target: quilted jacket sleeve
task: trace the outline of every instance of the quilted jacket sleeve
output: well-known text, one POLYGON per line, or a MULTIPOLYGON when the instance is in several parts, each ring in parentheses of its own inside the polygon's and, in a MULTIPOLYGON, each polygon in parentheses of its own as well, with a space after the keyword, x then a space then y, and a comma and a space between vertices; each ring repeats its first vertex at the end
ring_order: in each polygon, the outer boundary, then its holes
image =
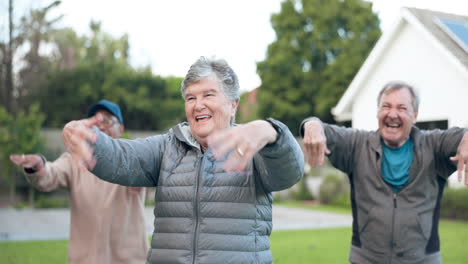
POLYGON ((127 186, 156 186, 158 181, 159 172, 163 153, 164 153, 167 134, 148 137, 146 138, 130 140, 126 139, 114 139, 101 132, 95 128, 95 131, 99 134, 94 148, 94 156, 96 159, 96 166, 91 172, 103 180, 114 183, 127 186))
POLYGON ((278 138, 275 142, 264 147, 259 153, 259 156, 262 162, 254 162, 259 172, 261 179, 263 185, 267 191, 279 191, 291 187, 301 179, 304 173, 304 158, 303 153, 298 143, 286 125, 276 120, 270 119, 270 123, 274 126, 278 133, 278 138))

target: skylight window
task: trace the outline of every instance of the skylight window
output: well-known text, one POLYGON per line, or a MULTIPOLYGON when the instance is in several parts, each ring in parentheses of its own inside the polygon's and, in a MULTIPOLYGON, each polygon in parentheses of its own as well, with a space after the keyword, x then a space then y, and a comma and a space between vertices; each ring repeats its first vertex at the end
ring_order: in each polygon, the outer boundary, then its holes
POLYGON ((459 21, 442 18, 441 19, 440 17, 436 19, 436 22, 443 31, 447 34, 459 45, 468 53, 468 22, 463 21, 459 21))

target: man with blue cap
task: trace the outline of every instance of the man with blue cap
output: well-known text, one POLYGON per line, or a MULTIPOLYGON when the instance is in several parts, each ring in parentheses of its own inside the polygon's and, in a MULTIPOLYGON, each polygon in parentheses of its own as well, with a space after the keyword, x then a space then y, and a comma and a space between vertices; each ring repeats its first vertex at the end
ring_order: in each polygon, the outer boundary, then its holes
MULTIPOLYGON (((121 186, 104 181, 93 175, 87 170, 80 169, 69 153, 65 152, 55 162, 49 162, 41 155, 34 154, 9 156, 12 162, 23 167, 27 180, 36 188, 41 191, 51 191, 61 187, 69 189, 70 195, 70 205, 71 217, 68 261, 72 264, 133 263, 145 263, 148 245, 145 229, 144 214, 144 206, 145 190, 142 188, 121 186)), ((113 138, 120 138, 124 130, 122 113, 118 105, 107 100, 102 100, 88 108, 88 118, 100 114, 100 122, 96 125, 100 130, 113 138)))

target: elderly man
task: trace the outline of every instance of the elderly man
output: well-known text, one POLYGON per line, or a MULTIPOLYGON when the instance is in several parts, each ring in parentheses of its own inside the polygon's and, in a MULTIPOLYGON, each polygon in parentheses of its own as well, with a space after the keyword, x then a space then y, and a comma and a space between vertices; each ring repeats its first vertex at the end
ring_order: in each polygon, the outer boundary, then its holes
MULTIPOLYGON (((40 191, 51 191, 60 187, 70 189, 70 207, 71 215, 69 249, 68 259, 70 264, 140 264, 145 262, 148 246, 144 218, 144 206, 145 192, 144 188, 127 187, 114 184, 101 180, 86 170, 81 169, 79 165, 73 160, 71 154, 66 152, 53 162, 47 162, 43 156, 34 154, 24 155, 11 155, 9 159, 16 164, 23 166, 27 180, 40 191)), ((106 100, 102 100, 89 108, 88 117, 99 115, 101 119, 96 125, 101 131, 112 138, 120 138, 124 130, 122 114, 118 105, 106 100)))
POLYGON ((148 258, 148 263, 237 263, 241 264, 272 263, 269 241, 272 225, 272 191, 287 189, 302 178, 304 162, 302 151, 287 127, 277 120, 257 120, 246 124, 234 126, 234 119, 240 94, 237 76, 224 60, 210 59, 202 57, 191 66, 182 84, 182 94, 185 101, 185 110, 187 121, 176 125, 165 134, 136 140, 113 140, 91 127, 99 122, 100 117, 71 122, 65 126, 63 133, 65 143, 70 152, 98 177, 119 184, 131 186, 157 186, 156 197, 154 233, 148 258), (96 142, 92 146, 87 142, 96 142))
POLYGON ((401 82, 391 82, 383 87, 378 97, 378 131, 372 132, 340 127, 323 123, 318 118, 308 118, 300 125, 308 158, 311 165, 322 165, 326 153, 333 166, 348 174, 351 185, 351 198, 353 218, 353 233, 349 261, 353 263, 366 264, 386 263, 390 264, 397 263, 426 264, 441 263, 438 229, 440 202, 447 179, 457 168, 460 181, 465 171, 465 184, 468 184, 468 136, 467 129, 453 128, 446 130, 421 131, 414 126, 418 113, 419 99, 414 89, 408 84, 401 82))

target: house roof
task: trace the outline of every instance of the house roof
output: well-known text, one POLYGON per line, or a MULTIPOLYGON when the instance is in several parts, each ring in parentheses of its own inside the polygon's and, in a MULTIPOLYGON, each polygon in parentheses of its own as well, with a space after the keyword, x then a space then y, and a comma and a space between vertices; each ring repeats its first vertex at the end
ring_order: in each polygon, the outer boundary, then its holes
POLYGON ((437 18, 441 18, 468 23, 468 17, 464 16, 433 11, 414 8, 405 8, 414 15, 429 32, 450 52, 468 69, 468 53, 445 32, 442 29, 438 24, 437 18))
POLYGON ((355 97, 363 86, 367 77, 371 72, 378 60, 385 52, 388 47, 405 22, 417 28, 431 40, 446 56, 450 60, 463 72, 468 74, 468 52, 463 49, 457 42, 442 29, 438 20, 439 18, 468 23, 468 17, 464 16, 416 8, 403 7, 396 22, 388 31, 383 34, 372 50, 361 68, 337 104, 331 111, 337 121, 344 121, 351 120, 352 112, 352 103, 355 97))

